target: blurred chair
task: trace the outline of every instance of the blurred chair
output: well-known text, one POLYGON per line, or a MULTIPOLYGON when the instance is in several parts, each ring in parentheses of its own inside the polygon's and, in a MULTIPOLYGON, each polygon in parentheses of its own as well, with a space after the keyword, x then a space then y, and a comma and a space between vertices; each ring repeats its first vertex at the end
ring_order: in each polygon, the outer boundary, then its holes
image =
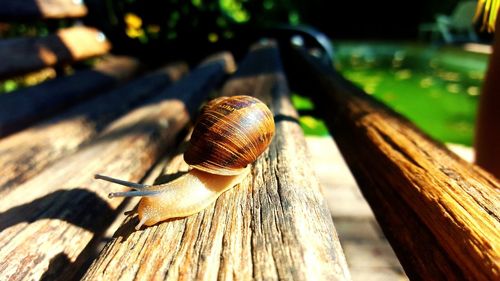
POLYGON ((435 41, 440 35, 446 43, 452 43, 464 41, 471 42, 477 42, 478 38, 473 26, 473 18, 477 4, 477 1, 462 1, 457 4, 451 15, 436 14, 436 21, 433 23, 424 23, 419 26, 419 38, 423 40, 425 33, 430 33, 430 40, 435 41))

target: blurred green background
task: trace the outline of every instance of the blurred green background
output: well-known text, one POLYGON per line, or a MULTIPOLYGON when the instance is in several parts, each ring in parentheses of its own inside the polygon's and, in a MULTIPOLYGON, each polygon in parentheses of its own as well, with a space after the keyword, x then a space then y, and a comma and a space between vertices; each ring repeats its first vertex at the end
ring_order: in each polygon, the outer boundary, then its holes
MULTIPOLYGON (((347 41, 335 43, 336 51, 335 66, 344 76, 355 83, 367 93, 380 100, 408 118, 433 137, 444 142, 460 143, 468 146, 472 145, 476 112, 481 86, 487 65, 488 55, 469 52, 455 46, 436 46, 427 44, 411 42, 361 42, 347 41)), ((327 131, 323 123, 308 116, 301 118, 302 125, 307 133, 317 135, 326 135, 327 131)), ((308 110, 312 109, 312 103, 304 97, 295 95, 293 100, 298 108, 308 110)))

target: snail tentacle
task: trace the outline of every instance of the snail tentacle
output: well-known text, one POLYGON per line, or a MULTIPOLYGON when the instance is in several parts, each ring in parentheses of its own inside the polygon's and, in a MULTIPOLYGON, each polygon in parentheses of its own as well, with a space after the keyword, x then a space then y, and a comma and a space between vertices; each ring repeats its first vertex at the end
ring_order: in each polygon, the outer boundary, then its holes
POLYGON ((159 194, 163 191, 159 190, 132 190, 134 191, 121 192, 117 192, 109 193, 108 196, 109 198, 120 197, 131 197, 150 196, 154 196, 159 194))
POLYGON ((143 216, 140 220, 140 221, 135 227, 136 230, 139 230, 145 223, 149 218, 148 216, 143 216))
POLYGON ((150 185, 146 185, 132 182, 130 182, 118 179, 103 175, 99 174, 95 174, 94 177, 95 179, 99 179, 117 184, 129 187, 135 190, 139 190, 144 189, 150 187, 150 185))

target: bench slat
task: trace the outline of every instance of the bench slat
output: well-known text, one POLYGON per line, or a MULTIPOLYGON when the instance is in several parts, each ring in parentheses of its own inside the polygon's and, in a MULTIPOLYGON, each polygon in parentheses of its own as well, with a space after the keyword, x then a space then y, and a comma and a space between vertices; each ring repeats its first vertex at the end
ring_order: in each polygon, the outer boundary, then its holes
POLYGON ((107 193, 116 190, 116 186, 103 185, 92 178, 96 172, 115 176, 133 181, 139 181, 153 164, 174 141, 178 132, 186 125, 190 118, 189 107, 197 107, 212 88, 224 76, 224 60, 204 64, 195 70, 187 77, 160 93, 146 104, 117 120, 99 137, 74 154, 59 161, 0 199, 0 275, 10 280, 39 279, 45 274, 53 274, 63 280, 69 280, 92 251, 92 241, 99 237, 116 215, 117 209, 123 200, 119 199, 108 200, 107 193))
POLYGON ((25 128, 30 125, 86 99, 105 91, 128 79, 137 73, 139 66, 138 61, 127 57, 112 57, 98 63, 94 69, 80 71, 72 75, 65 77, 57 78, 35 86, 19 90, 8 94, 0 95, 0 137, 2 137, 25 128))
MULTIPOLYGON (((224 86, 223 95, 247 94, 257 96, 268 103, 276 116, 276 135, 269 149, 253 166, 252 174, 238 186, 224 193, 213 205, 196 215, 163 223, 137 231, 133 230, 138 218, 129 217, 116 233, 113 239, 104 249, 85 275, 83 280, 213 280, 217 279, 266 280, 350 280, 345 260, 326 204, 321 194, 319 185, 308 162, 304 136, 297 121, 297 114, 290 102, 286 80, 282 72, 278 51, 273 43, 256 47, 244 61, 233 78, 224 86)), ((170 174, 187 169, 180 152, 167 167, 166 173, 170 174)))
POLYGON ((27 129, 0 140, 0 165, 2 169, 2 176, 0 180, 0 194, 6 194, 7 190, 19 185, 37 174, 54 161, 77 150, 79 145, 92 139, 116 118, 147 98, 157 93, 158 90, 181 78, 187 71, 187 65, 183 63, 175 63, 155 72, 148 74, 112 91, 103 94, 70 109, 63 113, 27 129))
POLYGON ((28 38, 21 38, 0 40, 0 78, 16 75, 43 68, 44 67, 57 65, 62 63, 83 60, 88 58, 105 54, 111 49, 111 45, 100 31, 93 28, 81 26, 77 26, 58 30, 57 34, 52 34, 46 37, 28 38))
POLYGON ((86 15, 88 11, 82 0, 6 0, 0 0, 0 20, 38 19, 51 19, 74 18, 82 17, 86 15))
POLYGON ((295 63, 289 69, 302 69, 300 77, 303 86, 314 99, 358 183, 368 200, 408 274, 415 279, 430 280, 440 276, 445 279, 500 280, 500 184, 496 179, 479 168, 466 162, 427 136, 408 121, 373 99, 329 68, 325 68, 305 53, 296 52, 289 60, 295 63))

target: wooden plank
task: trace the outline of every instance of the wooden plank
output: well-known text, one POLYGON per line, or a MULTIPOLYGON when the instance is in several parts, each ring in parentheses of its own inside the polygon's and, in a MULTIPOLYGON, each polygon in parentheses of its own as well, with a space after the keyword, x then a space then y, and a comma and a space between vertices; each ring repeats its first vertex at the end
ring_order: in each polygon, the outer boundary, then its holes
POLYGON ((204 98, 224 75, 224 61, 220 60, 201 65, 188 76, 172 86, 162 91, 146 104, 124 116, 111 124, 100 137, 89 143, 75 153, 52 165, 2 198, 0 205, 0 276, 9 280, 42 279, 48 275, 57 277, 62 280, 71 280, 94 247, 93 242, 97 240, 115 216, 122 200, 116 199, 110 200, 107 195, 111 190, 116 190, 116 186, 107 186, 95 181, 92 176, 96 173, 110 174, 134 181, 139 181, 156 161, 175 141, 177 133, 186 125, 190 118, 190 108, 197 107, 204 98))
POLYGON ((84 4, 83 0, 0 0, 0 20, 8 21, 8 20, 31 19, 52 19, 73 18, 84 17, 88 12, 87 8, 84 4))
MULTIPOLYGON (((251 175, 238 186, 221 195, 217 201, 199 214, 158 224, 135 232, 133 227, 137 222, 136 217, 129 217, 84 276, 83 280, 229 280, 233 279, 246 280, 349 280, 348 269, 327 207, 321 194, 319 185, 308 163, 304 137, 297 120, 297 114, 290 102, 286 80, 282 72, 278 52, 274 44, 265 43, 254 48, 244 61, 235 75, 224 87, 223 95, 247 94, 257 96, 269 104, 276 117, 276 135, 268 151, 253 165, 251 175)), ((179 152, 167 169, 167 175, 188 169, 179 152)))
POLYGON ((438 279, 457 280, 498 280, 500 276, 500 186, 497 179, 473 165, 466 162, 426 135, 404 118, 376 101, 344 79, 330 67, 321 66, 314 58, 302 52, 295 52, 289 61, 295 63, 289 67, 291 75, 301 68, 300 76, 303 91, 313 97, 351 170, 369 202, 410 278, 422 280, 438 279))
POLYGON ((0 78, 24 73, 45 67, 57 65, 63 63, 83 60, 92 57, 105 54, 111 49, 111 45, 106 39, 103 33, 93 28, 81 26, 60 29, 57 33, 45 37, 31 38, 21 38, 1 40, 0 45, 0 78))
POLYGON ((81 144, 93 138, 115 119, 126 112, 139 103, 156 94, 159 90, 180 79, 187 71, 187 65, 183 63, 175 63, 137 79, 123 86, 94 98, 75 107, 63 113, 20 132, 0 140, 0 165, 2 169, 2 176, 0 180, 0 194, 5 194, 8 190, 21 184, 37 174, 49 165, 58 159, 77 150, 81 144))
POLYGON ((73 105, 107 90, 130 78, 138 72, 139 64, 137 60, 127 57, 110 57, 98 63, 94 69, 80 71, 70 76, 58 78, 46 82, 33 87, 23 89, 4 95, 0 95, 0 137, 4 136, 23 129, 32 124, 61 111, 73 105))

